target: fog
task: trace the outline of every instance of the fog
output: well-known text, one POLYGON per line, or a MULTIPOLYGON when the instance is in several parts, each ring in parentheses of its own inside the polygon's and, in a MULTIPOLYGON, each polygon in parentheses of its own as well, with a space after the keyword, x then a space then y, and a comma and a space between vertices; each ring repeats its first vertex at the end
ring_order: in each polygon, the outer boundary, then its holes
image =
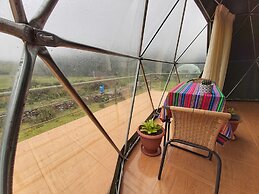
MULTIPOLYGON (((79 0, 75 1, 67 0, 63 0, 58 2, 44 29, 66 39, 81 43, 131 55, 137 56, 139 51, 140 38, 143 16, 145 0, 79 0)), ((184 1, 180 1, 143 57, 173 61, 183 5, 184 1)), ((193 0, 188 0, 183 28, 177 56, 179 56, 194 38, 207 23, 193 0)), ((168 0, 150 0, 145 30, 143 47, 144 49, 169 11, 176 1, 168 0)), ((22 41, 14 37, 0 33, 0 61, 19 61, 21 54, 23 45, 22 41)), ((195 42, 181 59, 181 62, 197 62, 205 60, 206 48, 206 29, 203 34, 195 42)), ((24 0, 24 7, 29 21, 37 11, 43 1, 41 0, 24 0)), ((0 17, 6 18, 10 20, 13 20, 8 0, 0 0, 0 17)), ((63 50, 55 49, 54 55, 71 55, 63 50)), ((50 48, 51 53, 54 50, 50 48)))

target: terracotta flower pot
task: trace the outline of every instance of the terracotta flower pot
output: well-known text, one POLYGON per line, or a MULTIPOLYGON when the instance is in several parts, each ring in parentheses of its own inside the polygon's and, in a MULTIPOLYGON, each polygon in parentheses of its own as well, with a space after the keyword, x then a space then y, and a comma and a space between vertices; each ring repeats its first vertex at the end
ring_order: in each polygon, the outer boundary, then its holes
POLYGON ((229 124, 231 125, 232 135, 231 140, 236 140, 236 138, 235 131, 236 131, 238 126, 241 121, 240 122, 240 118, 237 120, 229 120, 229 124))
POLYGON ((235 132, 240 122, 239 120, 230 120, 229 122, 231 126, 233 134, 235 132))
POLYGON ((145 155, 152 156, 157 156, 161 154, 161 148, 160 146, 162 138, 163 137, 165 133, 165 129, 163 127, 162 129, 162 133, 157 135, 147 135, 143 133, 138 129, 141 127, 138 127, 137 132, 139 134, 141 142, 141 150, 145 155))

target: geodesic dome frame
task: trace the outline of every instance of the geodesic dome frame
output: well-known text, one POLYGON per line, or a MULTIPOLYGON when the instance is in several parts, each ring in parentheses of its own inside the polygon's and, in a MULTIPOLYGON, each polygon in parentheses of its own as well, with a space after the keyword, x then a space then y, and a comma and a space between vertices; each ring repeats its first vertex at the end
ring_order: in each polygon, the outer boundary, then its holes
POLYGON ((259 89, 258 85, 259 79, 258 75, 259 71, 259 64, 258 60, 259 56, 259 39, 258 41, 259 33, 259 28, 258 24, 259 18, 259 1, 257 0, 240 1, 236 0, 232 1, 221 0, 219 1, 199 0, 195 0, 207 21, 212 26, 214 11, 216 7, 219 3, 224 4, 231 12, 235 14, 235 19, 233 29, 233 33, 231 49, 227 74, 223 92, 228 99, 237 100, 245 100, 254 101, 259 99, 259 89))
MULTIPOLYGON (((43 30, 47 20, 57 4, 58 0, 53 0, 45 1, 34 17, 28 22, 21 0, 10 0, 11 7, 15 22, 0 18, 0 31, 20 38, 24 43, 24 53, 20 63, 20 67, 17 76, 12 92, 8 114, 5 125, 1 150, 0 173, 1 171, 0 190, 3 193, 12 193, 12 178, 15 153, 24 104, 27 95, 36 57, 37 55, 43 60, 67 91, 79 105, 83 109, 114 148, 120 156, 122 170, 124 163, 130 149, 126 140, 123 151, 121 152, 106 132, 104 128, 93 114, 56 64, 46 47, 63 47, 77 49, 104 54, 128 58, 138 60, 135 76, 134 86, 132 94, 133 98, 130 112, 132 116, 137 84, 140 70, 142 70, 145 79, 145 71, 142 61, 148 61, 164 63, 172 65, 159 105, 160 105, 174 70, 177 76, 179 82, 180 80, 177 70, 178 61, 185 53, 205 29, 210 30, 213 12, 208 22, 187 46, 179 56, 178 51, 186 9, 187 0, 184 1, 179 27, 177 26, 178 31, 175 48, 172 60, 164 60, 146 57, 144 55, 172 13, 180 0, 175 1, 172 7, 144 49, 143 46, 143 39, 145 31, 149 1, 144 1, 143 17, 138 50, 136 55, 125 54, 80 43, 69 41, 59 37, 52 33, 43 30)), ((131 117, 129 117, 129 126, 126 135, 128 141, 129 130, 131 122, 131 117)), ((151 102, 152 100, 146 79, 145 81, 151 102)), ((119 177, 116 181, 119 190, 121 175, 119 177)), ((196 1, 198 5, 204 7, 204 3, 196 1)), ((255 53, 255 64, 258 64, 258 58, 255 53)), ((216 1, 212 2, 214 6, 216 1)), ((255 9, 259 6, 257 3, 255 9)), ((207 9, 211 9, 209 5, 207 9)), ((155 109, 154 104, 152 109, 155 109)), ((253 51, 256 53, 256 49, 253 51)))

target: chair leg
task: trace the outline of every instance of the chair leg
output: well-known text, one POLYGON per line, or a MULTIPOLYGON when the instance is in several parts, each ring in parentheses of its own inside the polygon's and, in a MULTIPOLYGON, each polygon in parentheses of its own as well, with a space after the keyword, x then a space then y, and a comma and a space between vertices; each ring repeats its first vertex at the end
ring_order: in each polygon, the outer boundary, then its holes
POLYGON ((209 151, 208 158, 211 162, 213 154, 210 152, 209 151))
POLYGON ((219 190, 220 183, 221 173, 221 168, 222 164, 220 156, 215 152, 213 150, 212 155, 213 153, 216 157, 217 161, 217 172, 216 181, 214 194, 218 194, 219 190))
POLYGON ((160 166, 158 177, 158 181, 159 180, 161 179, 162 169, 163 171, 164 162, 167 150, 167 148, 171 141, 166 142, 166 145, 164 146, 163 153, 161 161, 160 166))
POLYGON ((168 128, 167 141, 169 141, 170 137, 170 125, 171 121, 169 119, 168 124, 168 128))
POLYGON ((167 120, 165 123, 165 134, 163 140, 164 138, 163 142, 163 146, 165 146, 167 140, 165 139, 167 139, 166 135, 167 137, 168 125, 167 120))

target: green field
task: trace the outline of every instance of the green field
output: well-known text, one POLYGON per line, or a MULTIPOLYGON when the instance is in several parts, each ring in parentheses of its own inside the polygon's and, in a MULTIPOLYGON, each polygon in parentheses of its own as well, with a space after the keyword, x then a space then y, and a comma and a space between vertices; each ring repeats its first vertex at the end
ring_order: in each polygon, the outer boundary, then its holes
MULTIPOLYGON (((47 86, 58 85, 60 84, 58 80, 54 77, 50 76, 33 76, 31 84, 31 88, 37 88, 47 86)), ((0 75, 0 92, 3 91, 10 91, 12 87, 14 80, 14 76, 6 75, 0 75)), ((95 79, 93 77, 89 77, 80 76, 76 77, 68 77, 68 80, 72 83, 76 83, 88 81, 95 79)))
MULTIPOLYGON (((62 87, 56 85, 60 85, 59 81, 52 75, 48 69, 35 68, 25 106, 24 110, 23 121, 21 125, 19 136, 19 142, 49 130, 82 117, 86 114, 76 104, 62 87), (56 87, 48 87, 50 86, 58 86, 56 87)), ((106 63, 99 60, 93 62, 89 61, 82 66, 65 65, 61 68, 71 84, 80 83, 73 86, 93 113, 94 112, 111 105, 131 97, 134 86, 135 65, 128 63, 125 65, 115 62, 108 67, 106 63), (99 90, 100 84, 105 84, 105 94, 101 96, 99 90), (90 76, 67 76, 68 75, 90 75, 90 76), (101 77, 90 77, 92 75, 101 75, 101 77), (111 77, 116 75, 117 80, 111 77), (83 83, 88 81, 94 81, 89 83, 83 83)), ((14 80, 14 74, 10 75, 10 72, 15 72, 18 67, 16 63, 8 62, 0 62, 0 137, 2 130, 10 95, 8 92, 12 91, 12 87, 14 80)), ((162 73, 152 74, 152 72, 156 72, 156 65, 147 65, 146 70, 151 73, 146 75, 151 90, 163 90, 167 79, 169 70, 171 69, 171 65, 167 66, 163 66, 162 73)), ((140 74, 138 83, 137 94, 140 94, 147 91, 142 74, 140 74)), ((179 82, 176 81, 176 77, 174 74, 167 88, 168 91, 179 82)))
MULTIPOLYGON (((60 84, 58 80, 54 77, 50 76, 33 76, 32 81, 32 88, 35 88, 47 86, 58 85, 60 84)), ((71 83, 76 83, 89 81, 95 79, 92 77, 86 77, 82 76, 78 76, 76 77, 67 77, 67 78, 70 82, 71 83)))
MULTIPOLYGON (((71 97, 65 92, 63 88, 46 88, 48 86, 59 85, 58 81, 53 77, 49 76, 33 76, 32 83, 32 88, 45 88, 37 91, 30 91, 25 106, 25 111, 28 110, 41 109, 40 107, 46 107, 41 111, 45 111, 45 113, 30 120, 27 120, 22 123, 19 135, 19 142, 49 130, 82 117, 86 114, 76 105, 70 109, 65 109, 61 111, 55 111, 53 108, 53 104, 60 103, 71 100, 71 97)), ((116 91, 116 88, 125 89, 123 93, 124 97, 116 100, 116 102, 114 100, 107 102, 96 102, 93 100, 95 96, 98 96, 99 92, 99 82, 80 85, 75 87, 81 97, 88 99, 87 105, 88 105, 92 112, 94 112, 111 105, 115 104, 115 103, 125 99, 131 97, 132 92, 129 90, 133 89, 133 83, 134 79, 130 78, 129 79, 125 79, 103 82, 107 85, 105 87, 107 93, 116 91)), ((159 75, 155 76, 151 76, 147 77, 149 85, 151 82, 151 89, 162 91, 164 88, 167 78, 165 75, 159 75)), ((10 90, 13 78, 6 75, 0 75, 0 91, 6 91, 10 90)), ((68 77, 71 83, 78 83, 95 79, 92 77, 86 77, 81 76, 77 77, 68 77)), ((0 96, 0 115, 5 112, 8 101, 8 96, 0 96)), ((146 87, 142 77, 136 94, 145 93, 146 87)), ((167 90, 168 91, 178 83, 174 78, 169 84, 167 90)), ((1 131, 3 121, 0 120, 0 129, 1 131)))
MULTIPOLYGON (((30 124, 26 123, 23 123, 20 130, 19 137, 19 141, 22 141, 30 138, 36 135, 38 135, 42 133, 52 129, 70 122, 80 118, 84 116, 86 116, 86 114, 82 109, 78 107, 78 108, 71 110, 67 110, 59 114, 52 120, 48 122, 30 127, 30 124)), ((114 102, 109 102, 107 103, 102 103, 104 104, 96 103, 92 103, 89 107, 92 112, 95 112, 102 109, 103 108, 105 108, 114 104, 114 102)))
MULTIPOLYGON (((31 119, 26 119, 21 125, 19 136, 19 142, 49 130, 82 117, 86 114, 76 105, 69 109, 65 109, 60 111, 56 111, 52 108, 61 103, 68 102, 72 102, 70 97, 67 93, 62 87, 54 88, 47 88, 48 85, 57 85, 58 83, 56 79, 52 77, 48 76, 34 76, 32 82, 33 88, 39 88, 43 87, 44 89, 37 90, 35 91, 33 90, 29 92, 25 106, 25 111, 35 110, 39 110, 41 113, 37 116, 32 116, 31 119)), ((111 105, 124 99, 119 97, 116 101, 114 100, 107 102, 93 102, 95 95, 99 96, 99 82, 97 81, 96 83, 92 83, 80 85, 75 87, 81 97, 88 99, 87 104, 92 112, 96 111, 111 105)), ((114 92, 116 87, 120 88, 124 86, 129 87, 129 80, 125 79, 120 80, 122 81, 115 81, 106 83, 106 92, 114 92)), ((0 98, 0 116, 5 114, 7 105, 9 99, 9 95, 2 95, 0 98)), ((11 78, 5 75, 0 76, 2 83, 1 87, 2 91, 8 91, 7 88, 10 88, 10 83, 6 83, 6 81, 11 82, 11 78)), ((71 83, 76 83, 85 82, 93 79, 93 77, 68 77, 71 83)), ((0 121, 0 132, 3 127, 3 117, 0 121)))
POLYGON ((6 75, 0 75, 0 92, 5 90, 5 91, 9 89, 10 90, 12 86, 14 78, 14 76, 6 75))

